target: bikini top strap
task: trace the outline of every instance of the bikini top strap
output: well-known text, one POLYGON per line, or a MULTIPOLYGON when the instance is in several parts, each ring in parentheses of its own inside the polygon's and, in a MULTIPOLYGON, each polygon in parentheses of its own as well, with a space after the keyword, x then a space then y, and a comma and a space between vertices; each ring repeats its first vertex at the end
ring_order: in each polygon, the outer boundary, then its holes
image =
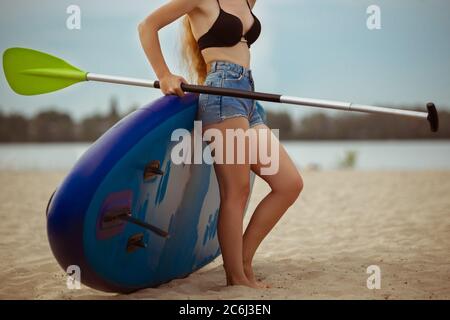
POLYGON ((221 8, 221 6, 219 0, 217 0, 217 1, 219 8, 220 10, 221 8))
POLYGON ((252 9, 248 1, 249 0, 246 0, 246 2, 250 10, 251 12, 252 10, 252 9))

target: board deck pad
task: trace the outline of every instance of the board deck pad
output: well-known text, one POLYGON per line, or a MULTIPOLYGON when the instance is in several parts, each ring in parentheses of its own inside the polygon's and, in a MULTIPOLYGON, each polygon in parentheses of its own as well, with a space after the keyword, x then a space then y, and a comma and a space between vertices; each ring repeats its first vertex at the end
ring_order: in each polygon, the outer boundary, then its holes
MULTIPOLYGON (((213 166, 209 164, 174 164, 171 160, 171 151, 178 142, 171 140, 171 134, 176 129, 183 128, 191 132, 196 118, 198 95, 188 94, 182 98, 165 96, 125 117, 95 142, 79 160, 53 196, 48 206, 47 231, 50 245, 56 259, 64 270, 73 265, 80 266, 82 283, 95 289, 113 292, 130 292, 143 288, 156 286, 174 279, 184 277, 214 260, 220 253, 217 235, 217 224, 220 200, 218 186, 213 166)), ((265 117, 263 109, 258 104, 258 111, 265 117)), ((253 186, 254 175, 250 174, 253 186)))

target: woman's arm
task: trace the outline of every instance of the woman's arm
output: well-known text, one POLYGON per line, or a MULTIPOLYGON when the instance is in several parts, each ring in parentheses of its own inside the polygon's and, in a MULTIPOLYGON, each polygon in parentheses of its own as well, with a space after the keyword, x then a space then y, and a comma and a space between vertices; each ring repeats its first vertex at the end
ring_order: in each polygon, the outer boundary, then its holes
POLYGON ((160 80, 161 88, 164 94, 175 94, 182 96, 183 92, 180 86, 182 82, 186 83, 186 80, 181 77, 172 74, 167 65, 163 56, 158 35, 159 30, 196 8, 202 0, 173 0, 159 8, 152 13, 140 23, 138 28, 141 43, 147 57, 159 80, 160 80))

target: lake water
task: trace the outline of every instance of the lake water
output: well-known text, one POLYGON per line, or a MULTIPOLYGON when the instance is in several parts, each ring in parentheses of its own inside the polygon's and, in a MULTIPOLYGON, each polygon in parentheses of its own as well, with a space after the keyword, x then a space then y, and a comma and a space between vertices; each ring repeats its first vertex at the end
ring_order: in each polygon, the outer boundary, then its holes
MULTIPOLYGON (((283 142, 285 147, 295 162, 300 168, 315 167, 322 169, 337 169, 349 153, 355 153, 354 169, 363 170, 374 170, 378 169, 395 170, 429 170, 450 169, 450 140, 443 141, 336 141, 314 142, 283 142)), ((0 144, 0 170, 42 170, 46 171, 57 170, 69 170, 80 156, 89 148, 90 144, 80 143, 68 143, 66 144, 0 144)))

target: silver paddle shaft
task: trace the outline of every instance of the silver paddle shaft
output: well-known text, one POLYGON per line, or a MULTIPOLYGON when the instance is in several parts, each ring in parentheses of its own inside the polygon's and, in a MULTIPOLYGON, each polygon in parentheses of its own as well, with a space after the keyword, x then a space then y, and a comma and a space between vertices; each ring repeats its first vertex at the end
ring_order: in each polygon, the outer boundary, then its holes
POLYGON ((86 78, 89 81, 103 82, 110 83, 120 84, 153 88, 156 86, 154 86, 155 82, 153 81, 142 79, 133 78, 127 77, 115 76, 107 75, 92 73, 87 73, 86 78))
POLYGON ((354 111, 370 113, 388 114, 405 116, 417 118, 427 119, 429 113, 425 112, 401 109, 389 108, 367 105, 356 104, 349 102, 343 102, 326 100, 316 99, 303 98, 288 96, 281 96, 280 101, 282 103, 292 104, 305 106, 309 106, 332 109, 348 111, 354 111))

